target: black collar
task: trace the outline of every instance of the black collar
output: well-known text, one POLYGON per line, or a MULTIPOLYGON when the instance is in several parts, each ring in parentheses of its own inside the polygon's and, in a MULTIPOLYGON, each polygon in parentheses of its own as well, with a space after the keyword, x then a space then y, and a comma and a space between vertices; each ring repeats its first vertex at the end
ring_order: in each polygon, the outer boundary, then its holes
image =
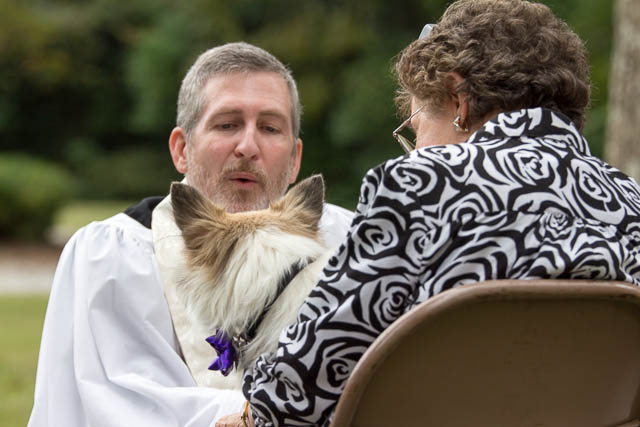
POLYGON ((308 259, 298 261, 291 265, 291 266, 288 270, 280 279, 275 297, 273 298, 271 302, 267 304, 261 314, 248 330, 241 338, 248 342, 252 341, 257 334, 257 331, 267 313, 286 288, 300 271, 315 260, 311 258, 306 258, 308 259))
POLYGON ((162 196, 153 196, 145 198, 136 204, 126 209, 124 213, 140 223, 147 228, 151 229, 152 213, 153 209, 165 198, 162 196))

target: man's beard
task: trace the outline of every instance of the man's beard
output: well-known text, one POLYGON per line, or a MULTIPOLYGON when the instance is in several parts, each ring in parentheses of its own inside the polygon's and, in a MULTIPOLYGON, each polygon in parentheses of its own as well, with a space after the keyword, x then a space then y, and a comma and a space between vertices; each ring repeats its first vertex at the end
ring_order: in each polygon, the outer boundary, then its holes
POLYGON ((271 204, 283 196, 289 184, 291 168, 294 157, 292 156, 288 167, 272 181, 268 183, 268 178, 264 172, 257 169, 251 161, 243 159, 231 165, 226 166, 217 176, 197 162, 192 163, 188 165, 188 183, 203 193, 214 203, 225 208, 229 213, 265 209, 271 204), (228 178, 231 174, 238 172, 246 172, 254 175, 256 182, 255 188, 250 190, 236 188, 228 178))

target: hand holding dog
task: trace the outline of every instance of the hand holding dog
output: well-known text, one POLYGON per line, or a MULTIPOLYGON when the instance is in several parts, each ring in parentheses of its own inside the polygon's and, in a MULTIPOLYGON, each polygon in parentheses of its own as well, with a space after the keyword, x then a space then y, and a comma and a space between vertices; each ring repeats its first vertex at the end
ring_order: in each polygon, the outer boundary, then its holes
POLYGON ((216 422, 215 427, 243 427, 247 426, 252 427, 256 427, 251 416, 247 417, 247 424, 244 424, 242 420, 242 413, 237 413, 235 414, 228 415, 221 418, 216 422))

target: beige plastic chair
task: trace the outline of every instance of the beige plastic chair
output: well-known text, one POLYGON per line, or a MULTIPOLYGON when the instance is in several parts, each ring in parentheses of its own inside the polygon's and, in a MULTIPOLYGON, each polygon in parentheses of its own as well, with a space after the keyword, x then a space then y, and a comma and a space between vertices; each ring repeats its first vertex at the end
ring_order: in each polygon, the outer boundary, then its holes
POLYGON ((500 280, 462 286, 442 293, 418 306, 393 323, 371 346, 356 366, 337 405, 332 427, 356 426, 371 427, 438 426, 560 426, 640 426, 640 288, 621 282, 562 280, 500 280))

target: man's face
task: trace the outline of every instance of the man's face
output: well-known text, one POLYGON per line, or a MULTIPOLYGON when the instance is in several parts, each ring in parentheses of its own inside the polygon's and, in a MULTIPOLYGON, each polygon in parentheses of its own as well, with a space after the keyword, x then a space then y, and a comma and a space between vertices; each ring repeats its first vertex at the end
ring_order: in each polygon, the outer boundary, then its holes
POLYGON ((204 89, 205 109, 186 146, 186 176, 189 183, 204 193, 215 203, 224 207, 230 212, 263 209, 283 195, 289 184, 294 183, 300 166, 302 142, 293 138, 290 97, 285 80, 276 73, 259 72, 255 73, 235 73, 211 78, 204 89))

